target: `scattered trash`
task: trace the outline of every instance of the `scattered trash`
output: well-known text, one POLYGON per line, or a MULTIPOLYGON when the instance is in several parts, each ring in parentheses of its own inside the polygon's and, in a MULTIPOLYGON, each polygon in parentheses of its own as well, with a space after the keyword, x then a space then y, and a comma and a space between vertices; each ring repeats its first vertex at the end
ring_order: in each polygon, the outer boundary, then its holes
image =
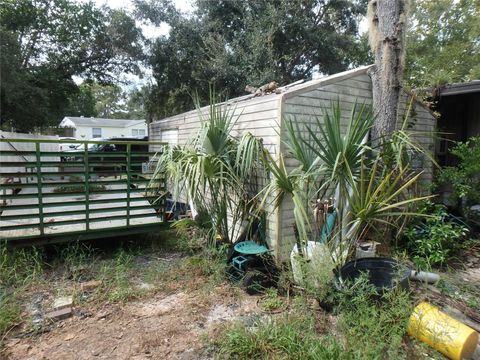
POLYGON ((418 271, 412 270, 410 274, 410 280, 412 280, 429 283, 429 284, 433 284, 437 283, 440 279, 440 276, 437 274, 429 272, 418 271))
POLYGON ((266 246, 257 244, 253 241, 243 241, 236 244, 227 260, 229 264, 228 273, 229 279, 240 284, 247 293, 251 295, 262 292, 264 289, 275 286, 278 279, 278 270, 275 264, 275 260, 266 246))
POLYGON ((73 297, 71 296, 61 296, 63 297, 58 297, 54 299, 53 308, 53 310, 61 310, 65 308, 71 308, 73 304, 73 297))
POLYGON ((364 258, 351 261, 344 265, 340 270, 338 276, 338 285, 341 290, 344 281, 355 281, 364 273, 368 273, 368 280, 376 289, 380 293, 389 289, 398 288, 406 290, 409 288, 409 284, 408 280, 410 275, 410 269, 395 260, 391 258, 386 258, 379 257, 375 258, 364 258))
POLYGON ((449 358, 455 360, 460 360, 466 358, 471 358, 476 350, 479 337, 476 331, 446 314, 442 312, 436 307, 426 302, 421 302, 414 310, 410 317, 407 329, 408 334, 426 343, 440 352, 449 358))
POLYGON ((57 321, 61 320, 66 319, 72 316, 72 308, 70 307, 65 307, 61 309, 53 311, 50 312, 45 315, 45 318, 51 321, 57 321))
POLYGON ((42 303, 45 297, 44 293, 36 293, 32 295, 30 307, 32 320, 32 323, 34 327, 41 327, 43 323, 44 320, 42 307, 42 303))
POLYGON ((359 244, 358 245, 356 249, 356 258, 358 259, 363 258, 374 257, 376 256, 376 252, 377 246, 381 244, 378 242, 373 241, 369 242, 363 242, 359 244))
POLYGON ((225 305, 221 304, 216 304, 207 316, 206 323, 207 325, 216 322, 222 322, 233 319, 236 315, 236 310, 240 307, 236 304, 225 305))

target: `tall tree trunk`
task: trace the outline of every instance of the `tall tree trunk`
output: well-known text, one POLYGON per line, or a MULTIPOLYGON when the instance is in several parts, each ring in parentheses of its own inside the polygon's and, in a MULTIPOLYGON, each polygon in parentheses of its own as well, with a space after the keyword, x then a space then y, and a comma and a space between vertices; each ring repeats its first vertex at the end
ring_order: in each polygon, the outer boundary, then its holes
POLYGON ((404 58, 406 23, 408 4, 409 0, 370 0, 368 4, 368 11, 367 16, 369 23, 369 42, 375 57, 375 65, 370 69, 369 73, 372 79, 373 103, 373 108, 377 117, 372 132, 372 137, 374 141, 382 136, 389 137, 395 129, 400 95, 402 87, 402 79, 404 67, 404 58))

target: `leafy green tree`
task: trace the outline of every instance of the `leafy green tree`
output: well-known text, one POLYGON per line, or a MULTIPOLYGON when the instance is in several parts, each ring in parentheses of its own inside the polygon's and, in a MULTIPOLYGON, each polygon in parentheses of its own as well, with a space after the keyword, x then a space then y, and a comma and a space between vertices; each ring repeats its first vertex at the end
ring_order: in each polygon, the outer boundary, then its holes
POLYGON ((104 85, 97 83, 93 83, 91 86, 92 91, 95 102, 95 110, 98 117, 105 118, 112 118, 125 119, 127 112, 125 95, 121 87, 117 85, 104 85))
POLYGON ((91 82, 85 82, 78 86, 78 91, 74 93, 72 97, 69 100, 69 105, 66 111, 65 115, 75 116, 96 117, 98 113, 96 109, 96 101, 95 96, 93 92, 91 82))
POLYGON ((96 7, 90 2, 86 3, 67 0, 0 0, 0 20, 2 73, 1 88, 1 117, 2 127, 13 127, 20 131, 30 131, 36 128, 57 124, 70 104, 69 99, 79 92, 78 86, 72 80, 73 75, 104 82, 115 82, 118 74, 125 72, 139 72, 138 62, 143 56, 143 37, 134 20, 123 11, 96 7))
POLYGON ((70 99, 70 105, 66 111, 66 115, 76 116, 95 117, 117 119, 145 119, 145 112, 146 100, 148 93, 148 87, 130 90, 123 90, 120 86, 112 84, 102 84, 98 82, 89 80, 82 83, 70 99))
POLYGON ((476 79, 480 79, 480 43, 479 39, 480 29, 480 2, 476 0, 412 0, 407 46, 407 56, 406 79, 411 86, 421 87, 476 79))
POLYGON ((128 118, 133 119, 147 119, 147 114, 146 110, 148 105, 148 98, 150 86, 144 86, 139 89, 135 89, 127 93, 127 102, 128 118))
POLYGON ((157 38, 152 44, 150 61, 157 84, 152 90, 149 112, 158 117, 164 117, 192 108, 192 93, 196 93, 205 104, 208 98, 208 83, 223 91, 221 95, 231 97, 243 94, 246 85, 260 86, 275 79, 281 86, 300 79, 309 78, 315 68, 326 74, 344 70, 360 58, 356 54, 366 47, 359 46, 358 23, 366 8, 366 1, 326 0, 225 0, 216 1, 196 0, 194 16, 185 16, 175 9, 170 0, 157 1, 136 0, 138 15, 155 24, 166 22, 171 28, 168 35, 157 38))

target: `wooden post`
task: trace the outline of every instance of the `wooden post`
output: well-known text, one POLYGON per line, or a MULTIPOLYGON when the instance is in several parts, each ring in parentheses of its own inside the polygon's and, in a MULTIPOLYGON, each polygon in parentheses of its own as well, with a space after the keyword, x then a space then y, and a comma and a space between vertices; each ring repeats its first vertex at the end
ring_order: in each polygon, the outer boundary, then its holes
POLYGON ((37 194, 39 214, 39 220, 40 234, 44 236, 44 223, 43 204, 42 181, 42 174, 41 159, 40 142, 36 140, 35 145, 36 160, 37 180, 37 194))

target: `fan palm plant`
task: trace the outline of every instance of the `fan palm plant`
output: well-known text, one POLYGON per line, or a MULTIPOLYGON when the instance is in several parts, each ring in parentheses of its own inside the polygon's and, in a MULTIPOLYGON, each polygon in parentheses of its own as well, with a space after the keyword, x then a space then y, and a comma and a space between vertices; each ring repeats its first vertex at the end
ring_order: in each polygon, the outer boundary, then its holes
MULTIPOLYGON (((201 123, 201 128, 185 146, 166 147, 158 157, 158 162, 153 176, 153 180, 165 177, 171 187, 173 198, 177 200, 188 198, 193 203, 196 210, 208 214, 211 219, 211 236, 220 235, 225 241, 232 241, 247 221, 250 213, 255 209, 257 204, 255 196, 258 192, 255 179, 264 177, 265 173, 262 160, 263 148, 261 141, 249 133, 245 134, 239 139, 233 135, 233 128, 238 117, 234 115, 235 109, 229 109, 227 103, 221 103, 212 91, 208 110, 205 115, 197 100, 197 107, 201 123)), ((152 181, 150 186, 154 186, 156 182, 152 181)))

